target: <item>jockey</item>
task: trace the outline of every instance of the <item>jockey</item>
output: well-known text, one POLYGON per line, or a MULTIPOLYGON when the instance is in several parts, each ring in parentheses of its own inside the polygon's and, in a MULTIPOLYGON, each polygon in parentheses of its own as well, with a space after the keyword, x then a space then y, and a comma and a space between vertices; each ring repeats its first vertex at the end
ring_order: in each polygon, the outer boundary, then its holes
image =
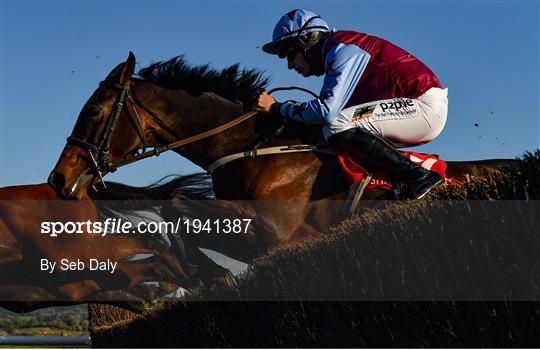
POLYGON ((263 51, 287 59, 289 69, 294 69, 303 76, 324 76, 324 82, 318 98, 304 103, 278 102, 267 93, 261 93, 254 106, 255 110, 301 122, 323 125, 323 135, 329 143, 339 149, 363 156, 376 165, 385 169, 392 177, 406 182, 412 198, 420 198, 441 182, 442 177, 415 164, 401 154, 395 147, 414 146, 429 142, 439 135, 445 125, 448 106, 447 91, 428 67, 408 52, 385 40, 371 35, 350 31, 334 31, 316 14, 308 10, 296 9, 281 17, 274 29, 272 41, 262 47, 263 51))

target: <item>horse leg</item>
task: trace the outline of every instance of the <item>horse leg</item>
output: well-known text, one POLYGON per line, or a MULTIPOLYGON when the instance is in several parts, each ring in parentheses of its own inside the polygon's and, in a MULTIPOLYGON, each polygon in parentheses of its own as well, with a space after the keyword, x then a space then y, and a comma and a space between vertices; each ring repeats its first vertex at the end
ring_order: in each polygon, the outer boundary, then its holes
POLYGON ((159 258, 165 266, 171 273, 173 277, 169 282, 175 283, 189 287, 192 283, 190 278, 191 272, 190 273, 191 266, 183 258, 181 263, 172 249, 167 249, 156 253, 159 258))
POLYGON ((0 267, 4 266, 10 263, 22 260, 24 259, 20 245, 17 241, 8 227, 4 220, 0 219, 0 267))
POLYGON ((146 283, 142 283, 129 289, 128 288, 128 293, 139 298, 143 300, 150 301, 163 297, 172 293, 176 291, 181 287, 173 283, 163 282, 159 282, 157 286, 151 285, 146 283))
POLYGON ((88 304, 88 311, 90 324, 89 325, 90 330, 96 330, 102 327, 109 326, 113 324, 133 319, 144 312, 145 308, 145 304, 139 300, 153 300, 169 294, 175 291, 180 287, 171 283, 160 283, 158 288, 147 284, 141 284, 128 289, 128 293, 140 299, 135 300, 115 298, 120 301, 96 301, 88 304))
POLYGON ((1 302, 0 307, 4 308, 10 311, 20 313, 26 313, 40 309, 49 307, 60 306, 70 306, 77 305, 77 303, 71 302, 59 302, 53 301, 35 302, 31 302, 26 301, 22 302, 1 302))
POLYGON ((186 258, 189 262, 195 266, 194 272, 191 276, 195 281, 199 282, 200 286, 210 287, 217 286, 221 286, 234 287, 236 284, 234 277, 230 271, 216 263, 198 248, 190 245, 186 250, 187 255, 186 258))
MULTIPOLYGON (((258 256, 279 245, 280 239, 273 222, 268 221, 256 211, 250 203, 220 200, 202 201, 187 200, 181 197, 175 197, 165 206, 161 210, 162 217, 168 221, 175 221, 179 218, 186 216, 193 219, 198 219, 203 223, 207 222, 214 223, 217 219, 223 226, 227 220, 236 219, 243 220, 240 233, 227 232, 218 232, 216 227, 210 233, 203 230, 199 232, 188 232, 186 226, 181 226, 181 232, 175 234, 181 236, 182 245, 181 250, 187 250, 187 247, 201 247, 216 251, 243 262, 249 262, 258 256)), ((199 254, 192 252, 196 259, 204 261, 199 254)))
POLYGON ((154 255, 152 257, 138 261, 124 262, 119 262, 117 268, 118 272, 123 273, 128 280, 127 284, 122 287, 126 288, 131 288, 145 282, 169 282, 181 285, 187 279, 182 276, 179 277, 164 264, 159 256, 154 255))
POLYGON ((140 235, 135 235, 129 239, 113 237, 121 240, 110 242, 119 248, 115 255, 122 256, 132 256, 138 254, 151 254, 151 258, 133 261, 128 261, 124 260, 119 262, 119 269, 132 278, 131 286, 147 281, 152 281, 147 278, 153 278, 157 281, 162 281, 171 282, 176 284, 190 286, 190 281, 188 275, 184 270, 189 270, 189 266, 184 264, 183 259, 184 253, 180 250, 174 248, 181 243, 181 238, 171 239, 172 248, 163 240, 152 239, 148 236, 140 235))
MULTIPOLYGON (((159 262, 149 263, 146 258, 142 263, 120 263, 116 271, 124 276, 116 276, 113 283, 102 280, 88 280, 69 283, 65 284, 58 288, 58 292, 64 297, 74 302, 83 301, 102 301, 139 303, 143 300, 148 301, 152 300, 170 293, 179 288, 173 283, 162 283, 163 280, 168 281, 173 280, 176 284, 176 276, 159 262), (144 282, 160 282, 160 287, 155 287, 144 284, 144 282), (119 279, 121 285, 116 283, 119 279), (127 281, 130 285, 125 285, 127 281)), ((140 305, 135 305, 135 307, 140 309, 140 305)))
POLYGON ((36 286, 20 285, 12 284, 14 285, 4 285, 0 286, 0 300, 8 304, 15 304, 34 303, 49 300, 55 299, 56 295, 52 293, 44 288, 36 286))
POLYGON ((167 234, 171 242, 171 248, 176 254, 184 257, 184 270, 189 270, 187 272, 192 280, 193 285, 205 286, 222 285, 234 286, 236 283, 232 275, 229 270, 224 268, 217 264, 211 259, 207 257, 204 253, 200 251, 196 245, 190 244, 187 248, 184 241, 178 232, 172 232, 167 234))
POLYGON ((82 281, 79 281, 66 284, 59 287, 58 290, 61 294, 70 299, 68 301, 81 301, 91 295, 101 291, 102 289, 100 285, 96 281, 90 280, 86 280, 82 281))

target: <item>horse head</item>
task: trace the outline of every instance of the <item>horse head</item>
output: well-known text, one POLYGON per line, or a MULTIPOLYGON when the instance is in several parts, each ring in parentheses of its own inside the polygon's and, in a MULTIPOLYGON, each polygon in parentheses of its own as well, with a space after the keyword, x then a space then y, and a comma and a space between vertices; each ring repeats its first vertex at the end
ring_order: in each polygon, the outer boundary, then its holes
POLYGON ((133 99, 130 85, 135 66, 135 56, 131 51, 126 61, 120 64, 109 73, 82 108, 76 123, 55 167, 50 174, 48 181, 62 197, 74 199, 83 198, 86 194, 88 187, 100 180, 104 174, 115 170, 111 166, 128 155, 132 155, 144 146, 145 136, 137 110, 128 102, 133 99))

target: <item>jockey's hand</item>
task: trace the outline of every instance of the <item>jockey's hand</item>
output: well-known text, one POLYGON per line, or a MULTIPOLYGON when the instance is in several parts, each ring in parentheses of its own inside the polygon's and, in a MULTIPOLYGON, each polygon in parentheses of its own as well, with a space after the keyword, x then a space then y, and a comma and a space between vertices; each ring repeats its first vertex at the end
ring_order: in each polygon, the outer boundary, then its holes
POLYGON ((273 104, 277 101, 270 95, 264 92, 262 92, 258 97, 256 101, 253 106, 253 110, 265 113, 270 114, 270 109, 273 104))

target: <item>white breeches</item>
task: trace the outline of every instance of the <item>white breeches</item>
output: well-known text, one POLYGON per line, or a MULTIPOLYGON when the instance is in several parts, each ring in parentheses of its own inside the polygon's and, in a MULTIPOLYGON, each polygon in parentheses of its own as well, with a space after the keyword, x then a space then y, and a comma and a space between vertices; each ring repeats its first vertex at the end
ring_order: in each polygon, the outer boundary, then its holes
POLYGON ((428 142, 437 137, 445 126, 448 110, 448 104, 447 89, 431 88, 416 99, 406 98, 396 98, 371 102, 350 107, 343 110, 332 123, 323 127, 323 134, 326 140, 332 135, 349 129, 358 127, 368 132, 381 137, 398 147, 414 146, 428 142))

